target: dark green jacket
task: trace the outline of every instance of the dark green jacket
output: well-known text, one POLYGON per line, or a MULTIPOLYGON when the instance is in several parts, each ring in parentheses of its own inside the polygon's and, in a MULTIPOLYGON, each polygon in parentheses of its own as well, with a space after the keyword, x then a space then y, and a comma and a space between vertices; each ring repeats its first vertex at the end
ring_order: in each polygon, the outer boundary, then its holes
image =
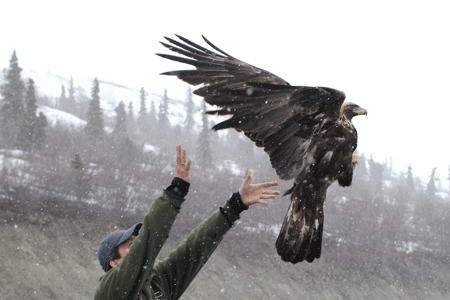
POLYGON ((161 291, 166 300, 179 298, 217 247, 225 234, 239 217, 239 213, 229 205, 233 198, 190 233, 186 240, 179 245, 167 258, 155 265, 155 261, 170 232, 172 225, 178 214, 184 199, 168 191, 164 191, 154 202, 145 216, 141 229, 129 252, 118 266, 110 270, 101 278, 95 293, 95 300, 132 299, 155 299, 155 291, 161 291))

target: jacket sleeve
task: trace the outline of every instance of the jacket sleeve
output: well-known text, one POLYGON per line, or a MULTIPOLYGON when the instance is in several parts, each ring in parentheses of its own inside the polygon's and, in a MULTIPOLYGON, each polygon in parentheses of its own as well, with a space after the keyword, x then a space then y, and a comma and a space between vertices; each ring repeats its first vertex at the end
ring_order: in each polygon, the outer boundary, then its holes
POLYGON ((167 258, 155 265, 155 271, 157 275, 153 279, 152 284, 164 293, 166 299, 171 300, 179 299, 183 293, 218 246, 226 233, 240 217, 239 214, 244 210, 249 208, 242 203, 239 193, 235 193, 228 201, 195 229, 187 237, 167 258))
POLYGON ((114 268, 109 271, 101 278, 95 294, 95 300, 106 299, 110 300, 117 299, 136 299, 138 296, 151 272, 156 258, 168 237, 170 229, 178 214, 182 203, 184 200, 182 193, 164 191, 163 194, 156 199, 145 216, 143 224, 133 244, 125 258, 114 268))

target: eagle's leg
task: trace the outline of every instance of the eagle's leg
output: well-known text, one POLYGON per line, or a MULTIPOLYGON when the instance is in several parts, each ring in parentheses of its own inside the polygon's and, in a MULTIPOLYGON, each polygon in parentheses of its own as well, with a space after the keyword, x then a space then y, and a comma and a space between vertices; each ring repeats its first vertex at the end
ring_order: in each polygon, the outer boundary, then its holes
POLYGON ((358 163, 358 155, 359 157, 358 151, 356 148, 352 155, 352 165, 354 169, 358 163))

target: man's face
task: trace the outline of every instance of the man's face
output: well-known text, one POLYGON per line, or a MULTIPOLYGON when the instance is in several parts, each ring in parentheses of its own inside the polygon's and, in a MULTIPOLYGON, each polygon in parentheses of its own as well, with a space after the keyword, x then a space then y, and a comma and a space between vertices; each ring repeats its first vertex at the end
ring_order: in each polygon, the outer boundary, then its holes
POLYGON ((125 255, 127 255, 133 243, 136 238, 136 236, 132 235, 130 239, 126 242, 123 244, 119 246, 118 250, 121 257, 120 258, 113 261, 110 261, 110 263, 113 268, 115 267, 124 259, 125 255))

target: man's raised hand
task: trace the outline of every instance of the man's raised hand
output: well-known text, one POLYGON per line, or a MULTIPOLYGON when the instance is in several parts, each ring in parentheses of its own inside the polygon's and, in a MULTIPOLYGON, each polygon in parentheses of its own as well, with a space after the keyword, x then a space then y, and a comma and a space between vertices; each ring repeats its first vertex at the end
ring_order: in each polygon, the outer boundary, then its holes
POLYGON ((189 158, 186 163, 186 149, 182 149, 181 145, 177 145, 176 148, 177 153, 176 164, 176 176, 180 178, 189 183, 191 182, 190 171, 191 162, 191 158, 189 158))
POLYGON ((269 203, 263 199, 273 199, 281 192, 274 190, 268 190, 266 189, 273 186, 277 186, 280 184, 277 182, 271 182, 256 184, 249 184, 252 177, 251 171, 249 171, 247 177, 242 184, 239 190, 240 195, 243 203, 248 206, 259 203, 266 205, 269 203))

